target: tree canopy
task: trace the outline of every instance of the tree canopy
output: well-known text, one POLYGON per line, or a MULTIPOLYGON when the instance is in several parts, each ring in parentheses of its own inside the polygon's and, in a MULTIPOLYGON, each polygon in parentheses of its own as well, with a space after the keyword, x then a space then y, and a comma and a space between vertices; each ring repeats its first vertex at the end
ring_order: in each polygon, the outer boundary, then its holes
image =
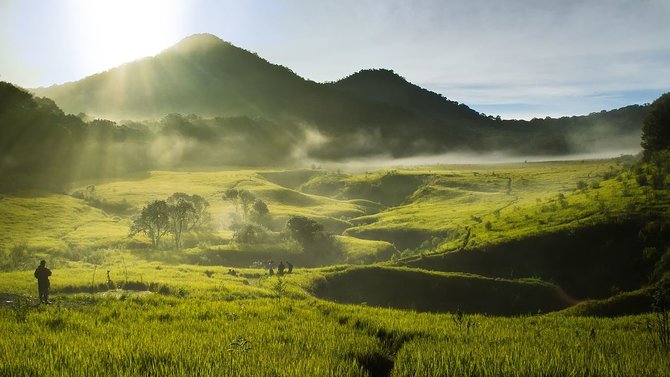
POLYGON ((644 125, 642 129, 642 140, 641 145, 644 150, 644 157, 648 160, 653 153, 670 149, 670 92, 662 95, 652 103, 650 110, 644 121, 644 125))
POLYGON ((165 200, 156 200, 148 204, 144 207, 139 215, 133 218, 130 229, 129 236, 133 236, 140 233, 144 234, 149 238, 154 249, 158 248, 161 238, 168 233, 172 233, 176 249, 182 248, 182 237, 183 233, 206 225, 210 219, 210 215, 207 210, 209 204, 205 199, 198 195, 190 195, 178 192, 173 194, 165 200))
POLYGON ((139 215, 132 220, 129 236, 133 236, 139 233, 143 233, 151 240, 152 248, 156 249, 158 246, 162 237, 170 231, 170 214, 169 207, 166 201, 162 200, 155 200, 144 207, 139 215))

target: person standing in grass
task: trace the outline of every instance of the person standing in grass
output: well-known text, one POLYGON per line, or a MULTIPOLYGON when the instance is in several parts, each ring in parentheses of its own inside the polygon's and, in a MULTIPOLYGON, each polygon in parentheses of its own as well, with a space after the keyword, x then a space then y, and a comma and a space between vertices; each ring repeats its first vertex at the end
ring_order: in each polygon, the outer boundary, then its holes
POLYGON ((289 274, 292 273, 293 269, 293 264, 288 261, 286 262, 288 266, 288 272, 289 274))
POLYGON ((40 264, 37 268, 34 273, 35 278, 37 278, 38 282, 38 292, 39 290, 40 303, 51 304, 51 301, 48 300, 49 291, 50 283, 49 278, 52 274, 51 270, 46 267, 46 261, 41 259, 40 264))

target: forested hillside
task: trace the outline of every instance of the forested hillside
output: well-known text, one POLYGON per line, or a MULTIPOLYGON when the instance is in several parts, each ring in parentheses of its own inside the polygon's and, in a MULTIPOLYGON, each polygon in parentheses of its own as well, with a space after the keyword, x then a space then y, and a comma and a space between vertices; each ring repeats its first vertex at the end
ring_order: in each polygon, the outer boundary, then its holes
POLYGON ((638 149, 641 124, 647 108, 639 105, 583 116, 566 117, 558 119, 505 120, 489 115, 480 114, 470 108, 413 84, 392 71, 382 69, 361 71, 334 83, 318 83, 304 79, 285 67, 271 63, 257 55, 207 34, 190 36, 154 57, 144 58, 74 82, 35 90, 38 95, 52 98, 65 112, 117 120, 159 120, 171 113, 194 114, 200 117, 246 117, 289 133, 299 128, 292 150, 298 149, 303 156, 321 160, 342 160, 365 157, 402 157, 457 152, 495 152, 521 156, 539 156, 618 151, 632 151, 638 149))

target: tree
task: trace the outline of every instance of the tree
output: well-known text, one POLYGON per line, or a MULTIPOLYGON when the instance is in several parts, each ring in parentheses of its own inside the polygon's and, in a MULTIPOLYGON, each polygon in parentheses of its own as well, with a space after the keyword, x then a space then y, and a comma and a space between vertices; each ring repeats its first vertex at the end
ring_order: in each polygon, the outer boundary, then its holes
POLYGON ((266 203, 260 199, 256 199, 253 204, 251 211, 251 217, 254 222, 261 224, 265 223, 265 221, 268 217, 269 213, 269 209, 266 203))
POLYGON ((236 189, 232 188, 225 191, 221 199, 232 202, 235 207, 235 211, 237 214, 238 210, 239 200, 239 191, 236 189))
POLYGON ((210 226, 211 216, 208 210, 209 204, 207 200, 202 197, 198 195, 192 195, 190 198, 195 210, 195 216, 194 221, 192 225, 192 229, 197 229, 206 228, 210 226))
POLYGON ((239 243, 248 244, 267 242, 270 238, 270 233, 267 229, 260 225, 254 224, 244 224, 236 231, 233 237, 233 240, 239 243))
POLYGON ((176 204, 181 200, 190 203, 193 207, 194 211, 189 219, 188 230, 203 228, 207 226, 211 220, 211 217, 208 211, 209 204, 207 200, 198 195, 190 195, 180 192, 175 192, 167 200, 168 205, 172 205, 176 204))
POLYGON ((250 205, 255 201, 255 197, 252 193, 247 190, 239 190, 232 188, 225 191, 221 199, 232 202, 234 204, 236 213, 238 213, 240 204, 242 207, 242 218, 243 222, 246 222, 248 217, 250 205))
POLYGON ((183 199, 177 199, 176 203, 168 205, 168 209, 170 229, 174 237, 175 246, 178 251, 181 247, 182 232, 190 230, 196 215, 196 210, 192 203, 183 199))
POLYGON ((135 217, 132 221, 130 228, 129 236, 133 236, 139 233, 143 233, 151 240, 152 248, 156 249, 158 246, 162 237, 170 231, 169 212, 168 204, 163 200, 157 200, 150 203, 143 208, 140 215, 135 217))
POLYGON ((239 199, 242 207, 243 213, 243 221, 247 222, 248 218, 249 208, 252 202, 253 203, 255 199, 255 197, 252 193, 247 190, 240 190, 239 193, 239 199))
POLYGON ((304 247, 313 243, 323 235, 323 225, 312 219, 302 216, 291 216, 288 220, 285 226, 285 233, 299 243, 304 247))
POLYGON ((343 253, 340 243, 330 234, 324 231, 324 226, 320 223, 312 219, 302 216, 292 216, 288 219, 283 233, 298 242, 302 248, 303 252, 313 264, 319 265, 338 262, 342 260, 343 253))
POLYGON ((641 145, 644 150, 644 159, 648 161, 653 153, 670 149, 670 92, 664 94, 654 101, 651 106, 648 114, 644 120, 644 125, 642 129, 642 140, 641 145))

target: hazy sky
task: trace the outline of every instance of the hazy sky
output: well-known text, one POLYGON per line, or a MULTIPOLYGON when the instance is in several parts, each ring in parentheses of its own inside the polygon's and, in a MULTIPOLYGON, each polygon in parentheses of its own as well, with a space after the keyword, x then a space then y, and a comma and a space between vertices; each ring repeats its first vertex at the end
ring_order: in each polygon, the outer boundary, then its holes
POLYGON ((415 1, 349 0, 327 1, 306 0, 158 1, 124 0, 99 1, 91 0, 0 0, 0 79, 26 87, 44 86, 76 80, 144 56, 156 54, 188 35, 205 32, 214 34, 314 81, 333 81, 365 68, 390 68, 412 82, 470 106, 479 111, 508 118, 523 118, 579 114, 615 108, 629 104, 651 102, 662 93, 670 90, 670 0, 437 0, 415 1))

